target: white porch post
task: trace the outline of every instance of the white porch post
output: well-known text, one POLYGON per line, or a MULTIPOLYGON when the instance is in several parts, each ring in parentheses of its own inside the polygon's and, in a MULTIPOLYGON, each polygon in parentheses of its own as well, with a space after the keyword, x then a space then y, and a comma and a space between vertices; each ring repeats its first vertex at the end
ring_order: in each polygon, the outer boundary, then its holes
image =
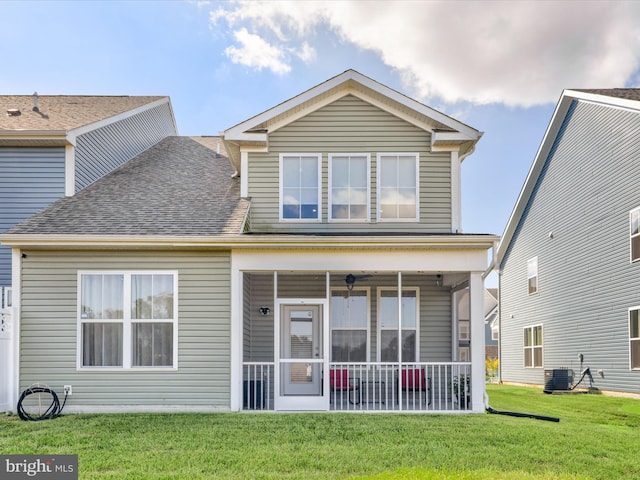
POLYGON ((230 411, 240 411, 242 407, 243 366, 242 365, 243 353, 242 349, 243 337, 243 328, 242 287, 243 277, 242 273, 234 263, 234 257, 232 253, 231 264, 232 262, 231 275, 231 307, 230 332, 230 411))
POLYGON ((20 382, 20 352, 21 304, 22 296, 21 289, 22 251, 15 247, 12 251, 12 301, 11 326, 9 348, 9 384, 7 387, 9 390, 9 401, 12 411, 16 410, 19 396, 20 382))
POLYGON ((484 412, 485 372, 485 349, 484 326, 484 283, 481 272, 471 272, 469 280, 470 306, 470 326, 471 348, 471 375, 472 411, 479 413, 484 412))

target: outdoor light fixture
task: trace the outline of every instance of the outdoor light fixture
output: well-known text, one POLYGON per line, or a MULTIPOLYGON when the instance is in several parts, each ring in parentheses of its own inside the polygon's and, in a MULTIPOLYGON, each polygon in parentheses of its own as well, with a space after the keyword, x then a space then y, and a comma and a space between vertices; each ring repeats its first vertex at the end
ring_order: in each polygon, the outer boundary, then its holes
POLYGON ((267 314, 268 316, 271 311, 269 307, 263 306, 264 307, 259 307, 259 309, 258 309, 261 314, 266 316, 267 314))
POLYGON ((438 287, 442 287, 442 276, 441 274, 437 274, 436 277, 436 286, 438 287))

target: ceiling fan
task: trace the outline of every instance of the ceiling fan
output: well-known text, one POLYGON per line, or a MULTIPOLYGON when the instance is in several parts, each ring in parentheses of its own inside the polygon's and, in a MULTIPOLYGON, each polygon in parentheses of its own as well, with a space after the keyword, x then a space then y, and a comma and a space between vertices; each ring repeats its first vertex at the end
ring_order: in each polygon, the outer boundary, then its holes
POLYGON ((372 277, 374 275, 369 274, 357 275, 349 274, 345 276, 345 281, 347 288, 347 290, 350 291, 352 290, 357 280, 365 280, 372 277))

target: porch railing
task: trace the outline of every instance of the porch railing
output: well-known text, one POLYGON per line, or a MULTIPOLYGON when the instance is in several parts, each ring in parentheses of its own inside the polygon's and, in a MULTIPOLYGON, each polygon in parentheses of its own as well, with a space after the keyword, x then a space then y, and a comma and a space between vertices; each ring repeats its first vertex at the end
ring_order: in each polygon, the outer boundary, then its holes
MULTIPOLYGON (((445 412, 466 411, 471 409, 471 362, 435 362, 393 363, 369 362, 371 363, 330 363, 329 372, 323 372, 330 377, 328 382, 329 410, 336 411, 422 411, 445 412)), ((275 362, 245 362, 243 384, 243 410, 274 410, 276 407, 274 399, 275 362)))

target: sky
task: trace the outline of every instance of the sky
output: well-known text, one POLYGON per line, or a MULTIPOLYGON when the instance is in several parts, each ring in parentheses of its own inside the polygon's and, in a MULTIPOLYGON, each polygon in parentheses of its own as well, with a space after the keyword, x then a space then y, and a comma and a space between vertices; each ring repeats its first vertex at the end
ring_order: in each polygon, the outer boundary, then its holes
POLYGON ((369 1, 365 0, 279 1, 28 1, 0 0, 0 95, 108 95, 170 95, 180 135, 215 135, 351 68, 483 132, 475 152, 464 161, 462 169, 462 218, 464 232, 502 234, 563 89, 640 87, 640 2, 614 1, 369 1))

